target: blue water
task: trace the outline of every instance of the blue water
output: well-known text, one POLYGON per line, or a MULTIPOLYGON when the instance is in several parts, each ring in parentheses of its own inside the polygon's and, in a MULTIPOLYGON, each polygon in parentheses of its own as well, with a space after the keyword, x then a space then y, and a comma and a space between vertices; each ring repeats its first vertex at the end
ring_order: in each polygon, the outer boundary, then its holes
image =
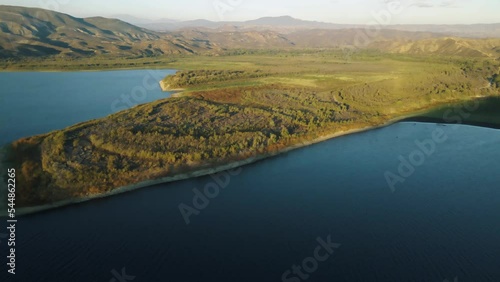
POLYGON ((37 134, 45 133, 81 122, 106 116, 115 112, 145 103, 168 97, 171 93, 162 92, 159 86, 159 81, 169 74, 176 73, 172 70, 127 70, 125 71, 86 72, 24 72, 18 73, 0 72, 0 146, 13 140, 37 134))
MULTIPOLYGON (((17 274, 15 280, 6 275, 5 258, 0 258, 0 281, 194 281, 354 281, 407 282, 480 281, 500 281, 500 186, 498 169, 500 165, 500 131, 472 126, 445 126, 423 123, 400 123, 389 127, 331 140, 244 167, 240 173, 229 178, 229 184, 186 224, 179 210, 180 203, 193 206, 194 188, 199 189, 217 182, 210 176, 152 187, 104 199, 20 218, 17 229, 17 274), (391 190, 384 176, 387 171, 397 173, 401 155, 405 159, 419 150, 415 142, 430 139, 436 130, 443 130, 447 140, 436 145, 433 153, 426 157, 410 176, 391 190), (283 273, 313 256, 320 238, 326 241, 330 235, 331 241, 340 245, 325 261, 319 262, 313 271, 303 280, 293 273, 282 280, 283 273), (130 280, 119 280, 122 269, 130 280)), ((1 243, 2 254, 6 253, 5 243, 1 243)))

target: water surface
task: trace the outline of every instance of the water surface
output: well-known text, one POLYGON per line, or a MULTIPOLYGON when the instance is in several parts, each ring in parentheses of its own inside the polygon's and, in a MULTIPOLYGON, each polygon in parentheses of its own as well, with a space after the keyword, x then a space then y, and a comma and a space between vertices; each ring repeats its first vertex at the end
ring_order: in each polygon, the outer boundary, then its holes
POLYGON ((174 74, 175 70, 127 70, 123 71, 81 72, 0 72, 0 146, 23 137, 45 133, 81 122, 103 117, 118 111, 137 105, 168 97, 171 93, 162 92, 159 86, 159 81, 169 74, 174 74))
MULTIPOLYGON (((17 230, 17 274, 15 280, 6 275, 5 257, 0 259, 2 281, 113 281, 113 270, 135 276, 134 281, 282 281, 282 274, 312 255, 318 243, 315 239, 329 237, 341 246, 308 277, 307 281, 440 282, 457 278, 461 282, 500 281, 500 223, 500 186, 498 169, 500 165, 500 131, 472 126, 444 126, 435 124, 406 122, 384 128, 331 140, 244 167, 240 174, 232 177, 228 186, 203 209, 186 224, 179 210, 180 203, 192 206, 194 188, 201 189, 215 180, 211 176, 156 186, 104 199, 19 218, 17 230), (389 187, 384 176, 387 171, 396 172, 400 163, 399 156, 406 158, 418 149, 414 142, 429 139, 435 130, 443 130, 448 138, 435 149, 405 182, 397 185, 394 193, 389 187)), ((66 107, 77 98, 67 99, 65 92, 53 94, 62 99, 53 99, 41 85, 39 101, 53 100, 52 110, 37 109, 36 121, 50 130, 71 122, 65 119, 65 110, 74 120, 81 121, 94 113, 66 107), (37 121, 45 115, 47 121, 37 121)), ((1 107, 13 121, 19 119, 29 122, 29 115, 12 107, 1 107)), ((108 110, 110 98, 101 103, 82 95, 80 103, 108 110)), ((14 135, 1 138, 6 139, 43 132, 38 126, 27 126, 14 135)), ((97 73, 82 73, 81 80, 90 85, 99 84, 89 77, 106 84, 97 73)), ((143 74, 139 70, 131 80, 140 81, 143 74)), ((24 74, 26 79, 50 74, 24 74)), ((0 246, 2 255, 7 251, 3 242, 0 246)), ((50 90, 56 86, 43 84, 50 90)))

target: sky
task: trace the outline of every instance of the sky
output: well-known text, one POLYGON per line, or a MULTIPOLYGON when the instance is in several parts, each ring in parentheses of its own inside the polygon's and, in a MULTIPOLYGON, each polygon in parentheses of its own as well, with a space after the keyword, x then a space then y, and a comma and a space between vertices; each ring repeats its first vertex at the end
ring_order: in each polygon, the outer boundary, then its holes
POLYGON ((237 21, 250 20, 268 16, 279 16, 288 15, 299 19, 346 24, 370 24, 380 20, 386 24, 461 24, 484 23, 500 23, 500 0, 174 0, 7 0, 0 0, 0 4, 43 8, 69 14, 77 17, 130 15, 139 18, 152 20, 165 19, 183 20, 204 19, 215 21, 237 21))

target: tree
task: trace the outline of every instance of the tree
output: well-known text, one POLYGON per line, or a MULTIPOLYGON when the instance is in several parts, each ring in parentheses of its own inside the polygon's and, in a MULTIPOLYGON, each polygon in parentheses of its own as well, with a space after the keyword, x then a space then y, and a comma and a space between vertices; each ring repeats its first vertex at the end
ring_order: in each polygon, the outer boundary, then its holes
POLYGON ((286 138, 290 137, 290 133, 287 127, 285 126, 283 126, 281 132, 281 134, 280 132, 282 138, 286 138))

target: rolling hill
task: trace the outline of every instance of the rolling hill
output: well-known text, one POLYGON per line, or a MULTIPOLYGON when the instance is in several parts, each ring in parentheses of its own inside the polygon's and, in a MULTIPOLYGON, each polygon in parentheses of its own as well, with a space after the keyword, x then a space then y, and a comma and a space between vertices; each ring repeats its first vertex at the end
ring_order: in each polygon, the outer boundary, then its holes
MULTIPOLYGON (((279 17, 265 17, 254 20, 238 22, 229 22, 227 21, 217 22, 205 20, 177 21, 164 21, 144 23, 136 22, 139 26, 152 30, 159 31, 174 31, 187 28, 207 28, 217 30, 223 29, 230 26, 237 30, 252 30, 256 31, 269 30, 282 33, 287 33, 299 31, 319 29, 326 30, 363 29, 367 26, 356 24, 340 24, 301 20, 288 16, 283 16, 279 17)), ((496 38, 500 37, 500 22, 493 24, 449 25, 383 25, 384 29, 396 30, 406 32, 438 33, 442 36, 449 36, 475 38, 496 38)), ((121 17, 126 20, 130 17, 121 17)))
MULTIPOLYGON (((286 16, 282 17, 269 17, 241 23, 215 22, 203 20, 170 23, 185 27, 176 31, 162 32, 154 31, 133 25, 118 19, 112 19, 100 17, 78 18, 65 14, 41 9, 10 6, 0 6, 0 58, 17 58, 55 56, 73 58, 95 56, 122 57, 144 57, 183 54, 220 54, 230 49, 339 48, 350 47, 379 49, 386 52, 416 54, 433 54, 457 56, 488 57, 499 58, 500 41, 496 39, 467 39, 442 35, 439 30, 453 31, 452 26, 403 26, 397 28, 413 30, 408 31, 389 29, 381 29, 375 36, 366 36, 366 29, 350 25, 340 25, 317 22, 305 21, 286 16), (415 31, 422 28, 429 31, 415 31)), ((500 39, 500 28, 496 29, 496 25, 476 25, 463 27, 463 32, 472 32, 480 27, 485 29, 481 36, 498 31, 500 39)))
POLYGON ((445 38, 438 38, 426 39, 415 41, 406 42, 400 41, 381 41, 370 44, 370 47, 393 53, 416 54, 428 54, 454 56, 475 57, 487 57, 500 59, 500 39, 469 39, 449 37, 445 38))
MULTIPOLYGON (((164 21, 144 23, 136 23, 140 26, 151 30, 160 31, 174 31, 187 28, 204 28, 215 29, 215 30, 230 26, 234 27, 239 30, 250 30, 257 31, 268 30, 285 33, 299 29, 338 29, 360 27, 355 25, 345 25, 319 22, 315 21, 306 21, 287 16, 282 16, 278 17, 263 17, 258 19, 240 22, 232 21, 222 21, 218 22, 201 19, 185 21, 164 21)), ((130 17, 125 16, 121 16, 122 19, 127 19, 130 17)))
POLYGON ((287 34, 287 38, 295 43, 298 47, 313 48, 327 48, 343 46, 352 46, 360 48, 366 48, 373 42, 386 42, 413 41, 430 38, 437 38, 441 36, 440 34, 425 32, 409 32, 394 30, 381 30, 374 36, 367 36, 365 29, 355 28, 350 29, 332 30, 324 29, 300 30, 287 34))
POLYGON ((108 54, 117 56, 144 55, 155 55, 189 53, 212 50, 211 46, 200 46, 194 42, 187 41, 181 38, 166 34, 161 34, 138 27, 116 19, 109 19, 100 17, 84 18, 77 18, 65 14, 42 9, 6 6, 0 6, 0 28, 2 32, 0 38, 0 57, 44 56, 51 55, 84 56, 108 54))

